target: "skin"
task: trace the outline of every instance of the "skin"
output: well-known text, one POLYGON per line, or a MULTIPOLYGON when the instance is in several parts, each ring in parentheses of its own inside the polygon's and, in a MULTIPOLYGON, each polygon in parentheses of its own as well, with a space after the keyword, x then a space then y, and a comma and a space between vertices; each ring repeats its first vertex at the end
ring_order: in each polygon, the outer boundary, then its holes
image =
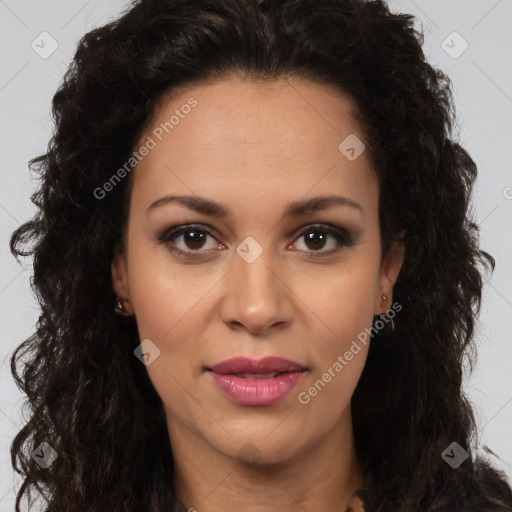
POLYGON ((337 147, 351 133, 364 142, 362 131, 355 121, 350 100, 332 87, 295 78, 264 83, 233 76, 210 84, 192 87, 162 101, 141 141, 192 97, 199 102, 135 168, 124 251, 112 261, 112 284, 118 296, 126 298, 126 315, 135 314, 141 340, 151 339, 161 353, 146 369, 163 402, 175 465, 173 484, 182 503, 201 512, 282 510, 344 511, 363 477, 354 448, 350 400, 364 366, 369 346, 365 346, 306 406, 298 401, 298 394, 308 390, 348 349, 360 333, 371 327, 373 315, 384 313, 392 305, 392 290, 403 261, 403 244, 394 243, 386 258, 381 261, 378 209, 379 189, 367 152, 350 162, 337 147), (309 368, 297 387, 281 401, 271 406, 241 406, 223 395, 203 368, 240 354, 258 358, 275 355, 297 361, 309 368), (287 203, 324 195, 341 195, 360 204, 362 211, 342 204, 297 218, 282 216, 287 203), (169 194, 201 196, 222 204, 231 212, 225 219, 196 212, 173 201, 146 211, 153 202, 169 194), (314 223, 329 223, 354 234, 355 243, 329 255, 325 253, 338 245, 332 235, 312 243, 299 229, 314 223), (164 231, 189 223, 200 224, 205 241, 180 235, 163 244, 157 240, 164 231), (264 251, 252 264, 240 257, 235 249, 250 235, 264 251), (169 251, 172 241, 177 248, 199 252, 193 259, 181 258, 169 251))

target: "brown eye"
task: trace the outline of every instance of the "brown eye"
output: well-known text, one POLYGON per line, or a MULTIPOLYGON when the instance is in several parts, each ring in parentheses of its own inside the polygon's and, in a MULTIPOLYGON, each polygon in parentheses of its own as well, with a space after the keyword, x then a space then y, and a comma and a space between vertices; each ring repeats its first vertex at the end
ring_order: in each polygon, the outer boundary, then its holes
POLYGON ((332 227, 328 225, 312 225, 302 229, 297 240, 304 239, 305 251, 314 253, 318 252, 320 255, 327 254, 331 254, 338 251, 343 246, 349 247, 354 245, 355 241, 353 236, 349 234, 346 230, 332 227), (330 246, 327 250, 323 250, 326 246, 330 246), (329 243, 329 238, 331 238, 333 242, 329 243))
MULTIPOLYGON (((158 239, 159 242, 168 245, 171 251, 179 256, 188 257, 193 257, 195 253, 201 253, 206 252, 210 249, 204 249, 208 237, 214 238, 212 234, 207 230, 191 225, 187 226, 182 226, 177 229, 170 229, 163 233, 158 239), (182 238, 181 247, 178 246, 179 238, 182 238)), ((220 245, 218 244, 212 248, 218 247, 220 245)))
POLYGON ((176 236, 183 236, 183 241, 188 249, 192 249, 194 250, 201 249, 204 245, 207 235, 203 231, 197 230, 186 229, 179 234, 174 235, 176 236))

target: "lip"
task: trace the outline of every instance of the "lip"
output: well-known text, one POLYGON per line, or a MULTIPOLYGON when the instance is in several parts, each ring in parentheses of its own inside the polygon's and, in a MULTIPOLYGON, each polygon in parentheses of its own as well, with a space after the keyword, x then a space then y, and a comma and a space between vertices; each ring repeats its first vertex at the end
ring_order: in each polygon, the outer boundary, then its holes
POLYGON ((241 405, 260 406, 271 405, 278 402, 288 395, 299 382, 307 371, 307 368, 296 362, 276 356, 256 360, 249 357, 237 357, 224 361, 206 369, 221 392, 228 398, 241 405), (280 372, 277 376, 261 377, 261 374, 273 373, 280 372), (241 376, 235 374, 254 374, 256 378, 252 378, 247 375, 241 376))
POLYGON ((280 357, 274 356, 270 356, 258 360, 250 357, 237 357, 226 360, 207 368, 219 374, 225 374, 248 373, 261 374, 273 372, 294 372, 307 370, 307 368, 297 362, 280 357))

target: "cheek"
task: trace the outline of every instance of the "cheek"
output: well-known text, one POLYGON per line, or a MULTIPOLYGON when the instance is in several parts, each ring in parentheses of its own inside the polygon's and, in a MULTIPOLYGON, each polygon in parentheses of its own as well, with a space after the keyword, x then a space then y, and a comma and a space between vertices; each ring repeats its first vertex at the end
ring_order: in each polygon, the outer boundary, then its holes
POLYGON ((363 370, 370 342, 369 334, 374 312, 374 300, 376 288, 376 281, 373 263, 360 258, 357 263, 341 266, 335 271, 329 273, 329 277, 318 279, 315 287, 304 288, 300 296, 307 297, 307 305, 312 313, 313 323, 311 329, 312 365, 314 369, 304 389, 311 399, 313 408, 320 407, 324 409, 326 404, 332 404, 334 417, 348 403, 363 370))
POLYGON ((297 401, 305 407, 304 411, 310 418, 319 417, 325 425, 332 425, 347 408, 359 380, 365 364, 370 342, 369 330, 373 319, 373 296, 374 284, 367 280, 358 279, 353 275, 344 279, 340 275, 335 279, 330 280, 329 286, 324 293, 317 292, 311 296, 308 304, 316 314, 315 327, 311 331, 311 373, 298 391, 297 401))
POLYGON ((200 271, 198 267, 186 266, 171 260, 171 255, 161 248, 134 248, 130 254, 129 269, 129 287, 132 304, 136 314, 139 332, 142 337, 159 340, 163 343, 172 338, 174 333, 183 328, 181 324, 186 323, 188 317, 196 315, 197 321, 197 310, 201 308, 201 303, 215 282, 214 276, 206 270, 200 271))
POLYGON ((365 261, 364 258, 355 258, 351 261, 330 270, 323 275, 307 279, 302 282, 300 296, 305 297, 304 301, 318 321, 318 329, 322 328, 326 334, 331 333, 330 338, 340 341, 355 338, 362 331, 371 324, 374 312, 375 295, 377 288, 377 271, 372 262, 365 261))
POLYGON ((153 386, 169 410, 178 411, 184 421, 197 413, 194 408, 195 400, 190 400, 190 396, 198 396, 199 392, 195 388, 202 364, 200 344, 201 335, 207 316, 208 293, 215 281, 211 276, 203 279, 195 279, 192 275, 165 261, 138 259, 134 256, 132 260, 130 291, 135 312, 140 340, 150 339, 159 349, 159 355, 146 369, 153 386))

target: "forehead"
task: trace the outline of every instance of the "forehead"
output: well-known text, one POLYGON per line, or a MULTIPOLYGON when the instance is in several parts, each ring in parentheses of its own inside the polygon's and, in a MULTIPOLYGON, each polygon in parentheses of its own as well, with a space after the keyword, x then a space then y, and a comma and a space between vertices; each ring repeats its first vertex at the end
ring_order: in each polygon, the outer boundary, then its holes
POLYGON ((375 177, 365 150, 354 160, 349 160, 339 147, 346 140, 363 143, 363 133, 355 118, 352 101, 334 87, 298 79, 284 79, 271 82, 264 82, 232 77, 211 84, 194 86, 161 101, 140 142, 152 140, 152 148, 137 166, 134 175, 133 195, 148 202, 174 190, 206 196, 225 194, 240 200, 251 198, 260 192, 270 200, 280 201, 286 195, 295 200, 311 192, 328 193, 336 192, 359 195, 375 192, 375 177))

